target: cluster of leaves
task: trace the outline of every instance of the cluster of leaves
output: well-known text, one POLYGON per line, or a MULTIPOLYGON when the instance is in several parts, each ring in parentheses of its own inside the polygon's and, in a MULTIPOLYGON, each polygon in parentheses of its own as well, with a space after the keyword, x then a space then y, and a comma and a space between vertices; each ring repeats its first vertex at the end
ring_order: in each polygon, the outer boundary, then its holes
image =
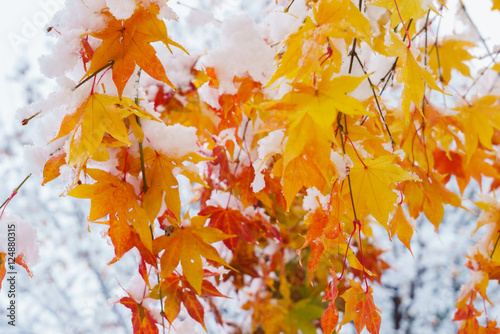
MULTIPOLYGON (((58 177, 62 166, 74 169, 74 179, 68 187, 68 195, 92 201, 88 220, 109 225, 108 236, 114 246, 116 255, 111 264, 135 247, 140 255, 138 270, 146 285, 141 298, 131 294, 118 301, 131 310, 134 333, 158 333, 158 326, 168 328, 178 316, 183 304, 189 316, 205 327, 204 310, 211 309, 220 325, 237 333, 240 325, 217 310, 217 298, 225 297, 216 286, 231 282, 230 295, 257 286, 241 309, 251 312, 253 333, 315 333, 320 326, 325 333, 339 332, 351 320, 359 334, 365 328, 372 334, 380 332, 381 317, 370 285, 379 281, 387 265, 372 233, 374 224, 385 228, 390 239, 397 236, 409 250, 414 230, 413 220, 424 214, 437 230, 443 218, 445 204, 462 207, 461 195, 472 180, 494 179, 490 188, 483 191, 493 193, 500 185, 499 164, 495 145, 499 145, 500 115, 499 96, 487 95, 469 100, 466 95, 438 107, 441 96, 454 91, 449 85, 456 73, 468 78, 471 43, 451 38, 441 38, 430 30, 444 5, 415 0, 377 0, 355 4, 350 0, 307 0, 308 14, 297 29, 276 47, 276 71, 266 84, 248 74, 232 77, 235 93, 220 90, 222 78, 221 68, 191 69, 191 88, 175 91, 151 43, 158 42, 186 51, 168 36, 165 22, 157 17, 161 6, 153 1, 138 1, 132 15, 126 20, 116 19, 106 7, 97 13, 106 25, 81 37, 81 60, 87 72, 75 89, 83 90, 92 79, 91 90, 80 106, 65 117, 54 140, 62 143, 45 165, 44 184, 58 177), (134 96, 124 96, 125 87, 143 71, 160 83, 142 88, 152 92, 155 111, 146 109, 149 102, 134 96), (188 178, 193 185, 193 202, 199 206, 199 212, 182 214, 178 175, 188 178), (391 64, 386 73, 372 73, 364 64, 377 57, 391 64), (103 75, 111 75, 118 94, 110 95, 98 84, 103 75), (201 86, 217 92, 217 103, 207 104, 199 92, 201 86), (446 186, 451 179, 456 180, 461 193, 451 192, 446 186), (394 92, 403 89, 399 106, 394 108, 394 92), (195 147, 181 141, 191 135, 197 135, 195 147), (272 94, 272 86, 284 87, 285 94, 272 94), (370 7, 382 13, 375 18, 366 14, 370 7), (157 133, 170 134, 167 147, 157 133), (150 300, 159 300, 160 310, 154 307, 150 300)), ((500 206, 495 199, 486 199, 477 205, 484 211, 477 225, 492 227, 467 261, 473 278, 457 301, 456 319, 462 333, 498 333, 495 320, 480 326, 476 300, 478 296, 489 302, 485 289, 491 280, 499 280, 500 259, 496 248, 500 235, 500 206)))

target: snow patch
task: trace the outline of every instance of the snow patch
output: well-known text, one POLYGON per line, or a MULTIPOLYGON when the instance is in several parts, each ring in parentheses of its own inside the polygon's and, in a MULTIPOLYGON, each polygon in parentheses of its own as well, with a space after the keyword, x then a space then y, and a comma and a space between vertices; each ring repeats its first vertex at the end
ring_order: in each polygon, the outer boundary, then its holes
POLYGON ((14 224, 15 235, 14 239, 15 245, 15 250, 14 252, 16 257, 21 254, 24 255, 26 262, 30 267, 38 262, 39 258, 39 247, 37 241, 37 231, 31 224, 24 220, 23 220, 16 216, 8 214, 5 214, 0 220, 0 243, 0 253, 8 253, 9 240, 7 231, 8 232, 14 224))
POLYGON ((136 0, 106 0, 106 4, 110 12, 116 19, 121 20, 125 20, 131 17, 135 10, 136 6, 136 0))
POLYGON ((258 159, 252 163, 255 172, 255 176, 254 180, 251 185, 254 192, 256 193, 260 191, 265 187, 265 183, 263 171, 267 169, 266 161, 273 155, 282 152, 282 149, 285 144, 283 142, 284 134, 284 130, 276 130, 271 132, 265 137, 258 141, 258 159))
POLYGON ((348 173, 348 168, 349 168, 353 167, 353 163, 349 156, 345 155, 343 156, 338 153, 337 152, 332 150, 331 152, 330 159, 334 165, 340 182, 341 181, 343 180, 347 177, 348 173))
POLYGON ((196 127, 187 127, 180 124, 170 125, 166 125, 161 122, 150 120, 143 120, 142 127, 146 137, 144 144, 170 157, 177 158, 181 158, 188 154, 197 150, 197 142, 196 127))
POLYGON ((320 204, 322 208, 325 212, 328 208, 330 201, 330 195, 325 196, 315 187, 306 189, 307 195, 303 199, 303 207, 305 211, 316 211, 320 204))
POLYGON ((201 58, 197 66, 198 69, 210 67, 214 68, 219 82, 219 94, 234 94, 238 91, 233 82, 235 76, 241 77, 250 76, 256 81, 265 84, 273 73, 274 69, 274 51, 264 40, 260 34, 257 26, 248 14, 239 15, 224 21, 221 27, 221 45, 201 58))

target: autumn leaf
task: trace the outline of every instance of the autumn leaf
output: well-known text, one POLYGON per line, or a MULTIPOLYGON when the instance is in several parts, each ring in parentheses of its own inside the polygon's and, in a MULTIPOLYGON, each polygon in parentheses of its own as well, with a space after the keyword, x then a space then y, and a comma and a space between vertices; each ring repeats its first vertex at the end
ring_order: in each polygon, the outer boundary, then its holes
POLYGON ((115 251, 115 257, 107 264, 111 264, 121 259, 122 256, 135 246, 139 251, 144 260, 151 265, 156 265, 156 259, 150 250, 149 251, 141 240, 139 235, 131 226, 120 221, 111 215, 110 217, 108 234, 113 244, 115 251))
POLYGON ((465 76, 470 77, 470 68, 463 62, 473 59, 473 56, 466 50, 469 48, 473 48, 476 44, 466 41, 451 39, 444 39, 434 48, 429 53, 429 65, 438 78, 441 72, 441 78, 445 84, 451 80, 451 73, 453 69, 465 76))
POLYGON ((461 202, 460 197, 445 187, 441 180, 443 177, 434 173, 430 173, 427 175, 421 169, 413 167, 413 171, 423 182, 403 182, 401 185, 402 190, 406 197, 405 201, 408 205, 410 216, 416 220, 422 211, 426 216, 434 225, 437 230, 444 216, 444 204, 450 204, 456 207, 461 207, 461 202))
POLYGON ((241 211, 230 208, 224 208, 213 206, 209 206, 201 210, 199 214, 201 216, 208 216, 210 219, 209 226, 220 230, 228 235, 233 235, 233 237, 224 240, 224 244, 233 251, 236 247, 240 238, 244 239, 247 242, 254 242, 255 239, 252 233, 258 231, 270 237, 276 236, 276 229, 268 223, 260 224, 258 218, 251 220, 243 215, 241 211))
POLYGON ((394 163, 395 156, 388 155, 382 156, 375 159, 363 159, 363 161, 354 159, 354 165, 350 170, 350 176, 352 193, 354 200, 354 206, 360 217, 364 217, 370 214, 380 222, 386 222, 396 203, 397 195, 392 190, 391 186, 393 183, 410 180, 415 181, 419 181, 418 177, 412 176, 406 172, 403 168, 394 163))
POLYGON ((179 165, 177 162, 163 154, 159 153, 148 147, 144 151, 144 163, 147 167, 146 172, 147 191, 144 196, 143 203, 143 207, 148 213, 149 219, 152 220, 156 218, 160 210, 163 197, 167 208, 171 211, 179 223, 180 221, 181 207, 181 203, 179 195, 179 185, 177 180, 173 173, 173 169, 179 165))
POLYGON ((331 334, 335 329, 337 325, 339 318, 339 313, 337 308, 335 304, 336 299, 338 295, 338 287, 337 289, 338 282, 337 275, 333 269, 331 272, 333 278, 331 282, 329 282, 323 301, 330 301, 326 310, 321 317, 321 326, 325 334, 331 334))
MULTIPOLYGON (((388 9, 391 13, 391 27, 395 27, 401 23, 401 18, 406 25, 411 19, 415 21, 423 17, 427 13, 427 9, 423 8, 422 1, 420 0, 378 0, 370 4, 388 9)), ((435 11, 435 9, 430 2, 427 6, 435 11)))
POLYGON ((53 140, 63 137, 71 133, 68 161, 69 166, 75 166, 77 163, 90 157, 97 151, 103 140, 104 135, 108 134, 124 145, 130 145, 131 143, 128 139, 128 131, 123 119, 132 114, 148 119, 152 119, 153 117, 139 108, 133 101, 128 98, 118 98, 120 97, 101 94, 91 94, 87 100, 81 104, 79 108, 73 113, 68 115, 63 119, 59 133, 53 140))
POLYGON ((311 73, 320 72, 323 66, 328 64, 335 73, 339 72, 342 61, 341 47, 332 42, 332 39, 344 39, 347 45, 356 37, 362 39, 371 45, 369 22, 352 2, 347 0, 336 1, 320 0, 313 8, 313 17, 307 17, 299 30, 291 34, 284 43, 287 47, 282 57, 278 68, 267 85, 271 84, 281 77, 291 79, 295 82, 309 82, 313 80, 311 73))
POLYGON ((353 280, 347 279, 350 283, 351 287, 340 297, 346 301, 344 318, 339 326, 339 332, 342 326, 352 320, 358 334, 365 328, 372 334, 378 334, 380 329, 381 321, 380 310, 375 305, 372 294, 373 294, 373 290, 370 286, 366 292, 362 289, 361 284, 353 280))
POLYGON ((159 333, 158 328, 156 325, 158 323, 154 316, 152 315, 150 310, 145 307, 141 304, 136 302, 129 294, 129 297, 124 297, 119 300, 119 304, 120 303, 132 311, 132 321, 134 333, 147 334, 155 334, 159 333))
POLYGON ((326 182, 320 169, 315 164, 315 162, 303 155, 295 158, 287 164, 283 171, 282 183, 283 185, 283 193, 286 200, 288 210, 289 210, 294 198, 303 187, 310 188, 316 187, 321 190, 326 182))
POLYGON ((409 119, 410 109, 410 103, 413 102, 417 109, 421 110, 421 106, 424 96, 426 85, 430 88, 435 90, 444 94, 444 92, 436 83, 432 75, 425 69, 420 66, 417 62, 410 50, 407 49, 405 55, 401 59, 403 65, 397 77, 399 82, 404 83, 402 105, 405 117, 405 121, 409 119))
POLYGON ((401 205, 398 205, 394 215, 388 225, 389 234, 390 240, 396 235, 398 235, 399 240, 407 247, 409 251, 413 254, 411 250, 410 243, 414 230, 414 226, 408 221, 401 205))
MULTIPOLYGON (((366 109, 360 101, 347 94, 353 91, 365 80, 367 76, 356 77, 354 76, 340 76, 332 79, 332 73, 331 69, 326 69, 322 73, 315 86, 300 84, 296 84, 293 91, 289 93, 282 98, 281 103, 293 105, 299 119, 303 112, 308 114, 314 122, 316 128, 328 135, 333 132, 332 125, 336 120, 338 111, 348 115, 374 115, 366 109)), ((288 144, 285 151, 289 151, 288 144)))
POLYGON ((88 220, 94 221, 109 215, 113 218, 117 218, 122 224, 126 224, 130 223, 139 235, 142 242, 150 252, 152 249, 152 239, 151 232, 149 228, 149 222, 146 211, 138 204, 134 187, 124 180, 104 171, 96 169, 87 169, 86 173, 96 181, 94 184, 83 184, 76 187, 67 194, 73 197, 91 199, 91 208, 88 220))
POLYGON ((500 0, 494 0, 491 2, 493 2, 492 6, 492 10, 499 10, 500 12, 500 0))
POLYGON ((180 261, 184 275, 188 281, 198 294, 201 294, 202 283, 203 279, 203 267, 201 257, 214 261, 227 267, 231 267, 220 257, 216 249, 208 244, 224 240, 231 237, 220 230, 216 228, 203 226, 207 218, 198 216, 191 219, 191 226, 187 226, 175 229, 173 233, 169 236, 163 235, 155 239, 153 243, 153 251, 155 255, 163 251, 160 261, 162 275, 166 276, 175 270, 180 261))
POLYGON ((113 69, 112 73, 114 82, 118 90, 118 94, 121 98, 124 87, 135 70, 136 64, 152 77, 169 85, 175 89, 173 85, 167 77, 163 66, 156 55, 156 51, 150 43, 159 41, 163 42, 166 46, 173 45, 185 51, 183 47, 170 39, 168 35, 165 23, 157 17, 159 10, 156 4, 151 4, 147 10, 143 5, 138 5, 133 15, 125 21, 117 19, 105 10, 102 14, 106 21, 106 28, 102 31, 90 33, 90 35, 102 40, 102 44, 96 49, 93 55, 91 64, 84 78, 93 74, 111 64, 113 69))
POLYGON ((458 109, 459 113, 457 117, 463 125, 461 129, 465 136, 465 145, 467 156, 467 162, 469 162, 472 155, 476 150, 479 143, 489 150, 492 150, 492 140, 495 129, 500 131, 500 104, 497 103, 499 97, 495 96, 484 96, 470 105, 464 105, 458 109))
MULTIPOLYGON (((165 298, 164 307, 165 316, 171 325, 180 312, 182 302, 191 317, 202 325, 206 331, 204 320, 204 308, 198 299, 201 297, 218 297, 229 298, 219 292, 215 286, 209 281, 204 279, 202 282, 200 295, 198 296, 191 285, 187 280, 185 276, 180 276, 176 273, 172 273, 163 278, 160 287, 162 293, 161 296, 165 298)), ((158 289, 158 285, 152 289, 150 296, 151 297, 159 300, 160 296, 158 289)), ((209 275, 205 274, 202 276, 214 275, 209 273, 209 275)))
POLYGON ((2 283, 7 271, 6 268, 6 256, 7 254, 2 252, 1 254, 0 252, 0 290, 1 292, 2 283))
POLYGON ((60 174, 59 168, 66 163, 66 153, 62 153, 54 156, 49 159, 46 163, 44 167, 43 174, 43 179, 42 186, 58 177, 60 174))
MULTIPOLYGON (((390 31, 391 45, 383 52, 387 52, 387 55, 398 57, 398 63, 400 67, 396 73, 397 81, 404 85, 402 96, 403 97, 402 106, 405 122, 408 123, 410 118, 410 106, 412 101, 418 110, 421 110, 422 103, 426 89, 426 87, 430 88, 444 94, 445 93, 437 84, 432 74, 420 65, 415 58, 412 52, 394 32, 390 31)), ((394 4, 394 1, 388 1, 394 4)), ((407 0, 411 2, 416 0, 407 0)))

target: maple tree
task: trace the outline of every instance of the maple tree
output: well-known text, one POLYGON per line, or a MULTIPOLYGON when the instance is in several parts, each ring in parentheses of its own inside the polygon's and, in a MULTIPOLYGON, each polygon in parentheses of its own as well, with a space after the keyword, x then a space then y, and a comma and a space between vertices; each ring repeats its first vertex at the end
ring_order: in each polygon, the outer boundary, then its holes
MULTIPOLYGON (((341 332, 344 325, 352 321, 357 332, 380 333, 381 311, 375 304, 372 288, 388 268, 372 232, 379 225, 391 240, 396 236, 411 251, 411 240, 415 232, 414 220, 424 215, 438 230, 447 204, 464 209, 464 190, 474 180, 481 185, 485 179, 491 181, 476 204, 481 211, 476 228, 488 231, 467 257, 466 265, 471 271, 471 282, 464 286, 457 301, 454 321, 459 322, 459 333, 500 333, 495 320, 481 321, 483 300, 493 305, 486 291, 490 282, 499 279, 500 202, 493 196, 500 185, 497 146, 500 142, 500 96, 477 90, 472 98, 469 93, 487 70, 496 70, 496 52, 487 68, 476 73, 469 66, 475 44, 452 36, 441 37, 435 23, 446 8, 444 1, 396 0, 359 1, 343 0, 305 0, 306 11, 292 32, 276 45, 257 36, 264 49, 273 53, 272 72, 264 75, 248 64, 245 71, 229 70, 211 59, 195 60, 187 70, 191 80, 187 88, 177 89, 157 54, 158 42, 189 52, 169 37, 163 15, 170 10, 167 2, 137 0, 128 18, 106 7, 87 13, 102 24, 87 27, 77 38, 80 80, 72 89, 78 101, 64 116, 51 142, 53 149, 44 166, 43 183, 57 179, 64 168, 72 173, 65 194, 90 201, 89 221, 110 226, 106 234, 116 250, 111 265, 133 249, 139 254, 138 271, 146 285, 141 299, 129 293, 117 302, 131 310, 134 333, 156 333, 173 327, 183 305, 189 315, 206 329, 204 315, 207 308, 215 314, 217 323, 238 334, 238 323, 218 311, 216 300, 239 292, 251 285, 258 287, 240 308, 251 313, 253 333, 315 333, 318 327, 326 333, 341 332), (191 183, 191 207, 185 211, 187 200, 180 195, 181 175, 191 183), (455 77, 468 83, 465 89, 457 86, 455 77), (456 179, 457 193, 448 185, 456 179), (377 68, 377 61, 390 65, 377 68)), ((281 7, 284 15, 296 4, 291 0, 281 7)), ((2 266, 6 253, 0 253, 2 266)), ((57 29, 64 36, 64 26, 57 29)))

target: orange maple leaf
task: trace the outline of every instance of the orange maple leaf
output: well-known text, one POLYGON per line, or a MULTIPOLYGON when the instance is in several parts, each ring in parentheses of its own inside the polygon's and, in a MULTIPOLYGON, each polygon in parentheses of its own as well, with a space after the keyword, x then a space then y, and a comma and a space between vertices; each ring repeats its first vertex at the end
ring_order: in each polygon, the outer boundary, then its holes
MULTIPOLYGON (((181 306, 181 302, 185 306, 188 313, 193 319, 202 325, 206 331, 204 320, 204 308, 198 299, 201 297, 221 297, 228 298, 228 297, 220 293, 214 285, 207 280, 202 280, 201 291, 199 296, 195 293, 194 289, 188 281, 185 276, 181 276, 175 273, 172 273, 162 279, 160 286, 162 297, 166 297, 164 304, 165 317, 166 317, 170 324, 175 320, 180 312, 181 306)), ((158 285, 152 289, 150 296, 151 297, 159 300, 160 296, 158 289, 158 285)), ((203 277, 211 276, 215 275, 207 271, 203 275, 203 277)))
POLYGON ((156 259, 150 250, 149 251, 141 240, 139 235, 128 223, 124 223, 111 216, 110 217, 108 234, 112 242, 115 249, 115 257, 107 264, 111 264, 121 259, 122 256, 135 246, 139 251, 143 259, 152 266, 156 266, 156 259))
POLYGON ((42 186, 58 177, 60 174, 60 170, 59 172, 60 167, 66 163, 66 153, 62 153, 51 157, 46 163, 44 167, 43 174, 43 179, 42 186))
POLYGON ((240 211, 229 208, 224 208, 212 206, 209 206, 200 211, 200 216, 208 216, 210 219, 209 226, 216 228, 223 232, 235 236, 224 240, 224 244, 230 249, 233 250, 237 246, 239 238, 243 238, 246 242, 254 242, 254 237, 250 228, 251 226, 255 228, 253 222, 248 218, 242 215, 240 211))
POLYGON ((358 333, 360 333, 365 327, 372 334, 378 334, 380 329, 381 321, 380 310, 375 305, 372 294, 373 290, 370 286, 366 292, 362 289, 361 284, 355 281, 348 279, 351 286, 341 297, 346 301, 344 318, 340 324, 339 331, 342 326, 352 320, 358 333))
POLYGON ((169 38, 164 21, 158 19, 159 8, 156 4, 152 3, 148 10, 141 5, 137 6, 133 15, 125 21, 118 20, 107 11, 102 12, 108 24, 103 31, 91 33, 90 35, 97 38, 102 39, 102 43, 95 51, 93 55, 91 64, 84 78, 89 76, 97 72, 112 63, 113 70, 112 73, 114 82, 118 90, 119 97, 121 96, 124 88, 131 75, 133 74, 136 64, 152 77, 169 85, 175 89, 175 88, 166 75, 164 67, 156 55, 156 51, 149 43, 160 41, 164 43, 170 50, 169 45, 175 46, 188 53, 183 47, 169 38))
POLYGON ((134 333, 141 334, 159 334, 158 327, 155 325, 159 322, 152 315, 150 310, 144 307, 141 303, 137 303, 129 293, 129 297, 124 297, 119 300, 119 302, 132 311, 132 319, 133 329, 134 333))
POLYGON ((418 167, 414 166, 412 170, 423 182, 403 182, 401 185, 402 190, 405 195, 405 201, 408 205, 410 216, 415 219, 417 219, 421 212, 424 212, 427 218, 433 223, 437 230, 444 215, 444 204, 450 204, 456 207, 461 207, 461 200, 456 194, 446 188, 444 184, 441 182, 442 178, 441 176, 432 172, 428 175, 418 167))
POLYGON ((331 274, 333 278, 329 284, 326 291, 324 296, 323 301, 327 301, 330 300, 327 310, 323 314, 321 318, 321 326, 325 334, 331 334, 335 329, 339 319, 339 313, 337 308, 335 304, 335 301, 338 295, 338 291, 337 286, 338 282, 336 274, 332 269, 331 274))
POLYGON ((0 289, 1 291, 2 282, 5 276, 7 271, 6 269, 5 262, 6 264, 5 258, 6 260, 6 253, 0 253, 0 289))
POLYGON ((139 235, 142 242, 150 252, 152 249, 152 236, 149 226, 149 222, 146 211, 138 204, 134 187, 122 179, 102 170, 94 169, 87 169, 87 174, 97 181, 93 184, 83 184, 76 187, 67 194, 78 198, 87 198, 91 199, 91 205, 90 214, 88 218, 89 221, 94 221, 108 215, 126 224, 130 223, 139 235))
POLYGON ((408 221, 401 205, 398 206, 395 213, 388 225, 389 234, 390 240, 397 234, 399 239, 408 249, 413 256, 412 250, 411 252, 410 242, 414 232, 414 226, 408 221))

